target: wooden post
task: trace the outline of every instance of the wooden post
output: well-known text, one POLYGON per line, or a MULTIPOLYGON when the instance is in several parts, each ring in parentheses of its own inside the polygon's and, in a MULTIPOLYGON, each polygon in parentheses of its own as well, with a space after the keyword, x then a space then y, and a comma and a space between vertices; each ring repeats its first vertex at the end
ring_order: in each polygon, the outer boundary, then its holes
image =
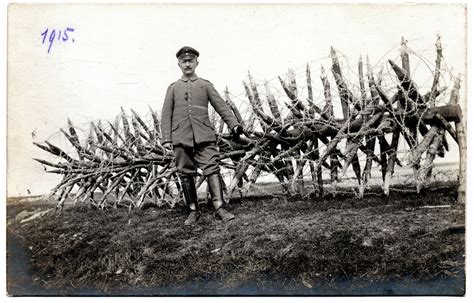
POLYGON ((435 98, 440 76, 440 72, 442 53, 442 47, 440 39, 440 38, 439 34, 437 37, 436 46, 437 56, 435 64, 435 71, 432 85, 431 90, 429 94, 428 100, 427 104, 428 103, 430 107, 434 107, 435 105, 435 98))
POLYGON ((385 174, 384 184, 383 188, 384 192, 384 194, 388 196, 390 191, 391 178, 392 178, 394 172, 394 168, 397 156, 397 152, 400 135, 400 131, 394 131, 392 137, 392 139, 390 147, 388 153, 388 157, 387 170, 385 174))
POLYGON ((363 65, 362 56, 360 56, 358 64, 358 68, 359 82, 361 94, 361 107, 364 111, 365 109, 367 104, 366 103, 367 98, 366 97, 365 83, 364 78, 363 69, 363 65))
POLYGON ((345 82, 342 76, 342 72, 340 66, 335 50, 331 47, 330 55, 332 60, 332 71, 338 87, 344 119, 348 119, 350 115, 349 110, 349 104, 352 103, 355 99, 345 82))
MULTIPOLYGON (((466 177, 467 155, 467 146, 465 130, 462 113, 460 113, 459 121, 455 121, 456 134, 458 139, 459 155, 459 177, 458 198, 458 202, 464 204, 466 201, 466 177)), ((459 104, 459 93, 461 78, 461 74, 459 74, 455 81, 454 87, 449 102, 455 104, 459 104)))
POLYGON ((240 124, 243 124, 243 120, 239 110, 238 109, 233 101, 231 100, 229 92, 227 87, 226 86, 225 93, 225 100, 227 103, 231 108, 237 120, 240 124))
POLYGON ((282 122, 281 115, 277 104, 274 96, 271 92, 270 88, 269 87, 268 82, 265 82, 265 85, 267 100, 269 106, 272 114, 275 119, 280 123, 282 122))

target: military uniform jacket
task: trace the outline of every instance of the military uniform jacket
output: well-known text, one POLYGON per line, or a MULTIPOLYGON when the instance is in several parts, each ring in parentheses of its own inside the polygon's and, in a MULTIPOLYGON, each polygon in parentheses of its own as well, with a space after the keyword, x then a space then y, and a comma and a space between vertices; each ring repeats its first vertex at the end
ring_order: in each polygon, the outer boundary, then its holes
POLYGON ((162 144, 171 142, 174 145, 194 146, 194 143, 215 142, 216 138, 214 127, 211 123, 208 114, 208 104, 210 103, 217 112, 232 130, 238 123, 233 113, 228 105, 218 94, 211 82, 195 76, 189 78, 183 77, 168 87, 162 110, 161 126, 162 134, 162 144))

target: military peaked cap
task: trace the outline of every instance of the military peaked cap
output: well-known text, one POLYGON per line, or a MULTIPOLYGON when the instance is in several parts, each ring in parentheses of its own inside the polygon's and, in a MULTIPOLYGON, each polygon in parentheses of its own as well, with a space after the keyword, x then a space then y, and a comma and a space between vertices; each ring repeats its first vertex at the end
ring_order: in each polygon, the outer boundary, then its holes
POLYGON ((185 46, 178 50, 177 54, 176 52, 176 57, 179 58, 183 56, 192 56, 199 57, 199 52, 195 49, 191 47, 187 46, 185 46))

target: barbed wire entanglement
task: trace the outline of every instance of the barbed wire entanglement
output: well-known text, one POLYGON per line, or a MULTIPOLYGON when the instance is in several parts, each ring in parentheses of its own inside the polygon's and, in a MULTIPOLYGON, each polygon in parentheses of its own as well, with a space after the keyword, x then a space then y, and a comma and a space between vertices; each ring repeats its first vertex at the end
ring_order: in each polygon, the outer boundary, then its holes
MULTIPOLYGON (((416 86, 410 71, 410 54, 416 53, 407 47, 406 40, 402 38, 400 55, 381 66, 377 76, 368 59, 359 59, 358 64, 352 67, 331 47, 329 74, 324 68, 307 65, 271 80, 254 80, 250 74, 243 83, 245 94, 233 95, 227 88, 223 94, 238 120, 244 126, 245 134, 235 141, 221 118, 211 109, 210 117, 217 133, 223 179, 227 198, 238 194, 243 195, 258 191, 271 195, 309 195, 350 191, 361 197, 374 178, 381 184, 385 195, 389 195, 396 165, 410 167, 412 173, 399 175, 396 182, 416 184, 417 192, 433 178, 433 159, 443 157, 448 147, 447 134, 465 148, 465 138, 459 101, 460 76, 454 77, 443 61, 441 42, 439 36, 436 43, 436 60, 430 74, 433 78, 428 85, 416 86), (315 85, 314 69, 320 69, 319 85, 315 85)), ((112 121, 90 122, 88 129, 76 126, 68 119, 67 129, 61 129, 62 144, 53 144, 49 140, 35 145, 51 154, 53 160, 34 159, 47 167, 47 172, 63 175, 63 180, 50 192, 58 201, 57 207, 61 209, 67 199, 101 208, 123 206, 140 208, 150 203, 173 206, 181 200, 180 186, 172 152, 161 145, 160 121, 157 111, 151 108, 148 115, 141 116, 132 110, 129 116, 122 107, 121 113, 112 121)), ((197 188, 205 183, 202 174, 197 180, 197 188)), ((429 64, 420 55, 416 54, 425 64, 429 64)))

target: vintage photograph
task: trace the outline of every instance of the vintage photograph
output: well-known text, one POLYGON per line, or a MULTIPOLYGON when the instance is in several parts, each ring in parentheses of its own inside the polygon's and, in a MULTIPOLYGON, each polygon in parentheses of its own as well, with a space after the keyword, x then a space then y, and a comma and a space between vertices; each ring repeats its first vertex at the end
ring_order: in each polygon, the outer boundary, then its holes
POLYGON ((7 119, 6 292, 8 296, 462 296, 466 293, 466 253, 467 81, 467 5, 462 3, 408 4, 233 3, 63 4, 8 4, 7 39, 7 119))

